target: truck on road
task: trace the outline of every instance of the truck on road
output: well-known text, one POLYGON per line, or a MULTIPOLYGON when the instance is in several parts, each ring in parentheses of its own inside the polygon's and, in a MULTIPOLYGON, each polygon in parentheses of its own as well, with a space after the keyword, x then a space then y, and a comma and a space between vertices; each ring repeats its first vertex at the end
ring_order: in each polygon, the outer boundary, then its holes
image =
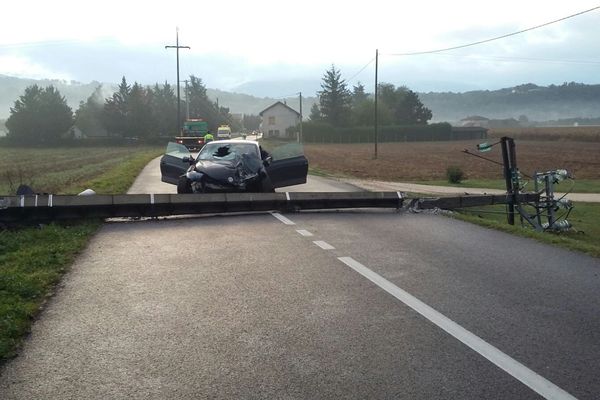
POLYGON ((185 146, 190 150, 198 150, 202 148, 205 143, 204 137, 208 131, 208 126, 207 122, 201 119, 189 119, 184 122, 181 134, 175 137, 175 142, 181 144, 185 146))

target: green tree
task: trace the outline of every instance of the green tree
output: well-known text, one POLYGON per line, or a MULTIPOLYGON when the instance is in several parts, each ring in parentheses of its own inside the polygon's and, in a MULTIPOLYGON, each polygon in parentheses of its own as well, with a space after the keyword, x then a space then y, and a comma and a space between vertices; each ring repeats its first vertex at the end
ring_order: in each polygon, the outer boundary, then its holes
POLYGON ((246 113, 243 117, 243 126, 246 130, 250 131, 254 130, 258 130, 261 121, 261 117, 257 115, 246 115, 246 113))
POLYGON ((326 72, 323 77, 321 86, 322 90, 318 92, 320 106, 320 110, 323 120, 334 126, 345 126, 349 121, 351 109, 351 95, 347 87, 345 82, 341 77, 341 73, 332 65, 331 69, 326 72))
POLYGON ((88 98, 86 102, 80 102, 79 107, 75 114, 75 124, 86 136, 95 136, 104 135, 106 131, 102 123, 103 112, 104 110, 102 92, 102 85, 98 85, 92 94, 88 98))
POLYGON ((104 105, 103 124, 109 133, 109 134, 123 137, 128 135, 128 122, 127 117, 129 109, 129 99, 131 91, 131 87, 127 83, 126 79, 123 75, 122 81, 117 92, 113 93, 111 97, 107 99, 104 105))
POLYGON ((366 101, 368 100, 368 95, 365 91, 365 87, 362 83, 358 82, 357 86, 353 86, 352 97, 352 107, 354 108, 361 105, 366 101))
MULTIPOLYGON (((359 104, 353 107, 352 117, 352 121, 355 126, 374 126, 374 118, 375 110, 374 101, 370 99, 366 99, 359 104)), ((385 104, 379 103, 378 106, 378 123, 382 126, 393 124, 393 119, 391 111, 385 104)))
POLYGON ((6 123, 9 137, 20 142, 45 142, 50 143, 59 139, 65 135, 73 124, 73 111, 67 104, 65 99, 53 85, 44 88, 34 85, 26 88, 24 94, 19 97, 10 111, 10 115, 6 123))
POLYGON ((317 103, 313 103, 312 107, 311 105, 310 113, 309 117, 310 121, 318 121, 322 120, 322 117, 321 112, 317 103))
POLYGON ((153 94, 152 90, 148 90, 136 82, 135 82, 130 91, 127 107, 126 122, 127 120, 127 135, 135 137, 148 137, 153 135, 156 125, 152 111, 153 94))
POLYGON ((417 94, 404 86, 396 88, 393 84, 385 83, 379 84, 379 100, 388 107, 392 114, 393 119, 393 123, 401 125, 406 124, 426 125, 428 121, 432 118, 432 112, 422 104, 417 94))
POLYGON ((195 119, 202 119, 207 121, 210 130, 215 130, 221 122, 218 116, 219 114, 216 105, 208 99, 206 88, 201 79, 193 75, 190 75, 190 79, 187 96, 189 103, 190 118, 195 119))
POLYGON ((152 91, 151 104, 152 113, 154 117, 155 125, 154 132, 160 136, 165 136, 171 133, 175 134, 175 129, 177 117, 177 98, 172 87, 166 81, 162 87, 157 84, 156 83, 152 91))

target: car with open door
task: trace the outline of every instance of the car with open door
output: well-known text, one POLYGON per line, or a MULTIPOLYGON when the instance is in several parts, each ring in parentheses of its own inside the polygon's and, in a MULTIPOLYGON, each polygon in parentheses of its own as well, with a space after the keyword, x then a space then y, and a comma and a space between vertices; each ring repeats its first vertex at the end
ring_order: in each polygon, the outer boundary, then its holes
POLYGON ((308 170, 308 161, 304 155, 296 149, 290 147, 279 149, 274 149, 273 154, 266 152, 257 142, 242 140, 225 140, 207 143, 194 158, 185 146, 175 143, 169 143, 160 163, 162 181, 177 185, 177 193, 243 192, 272 192, 277 188, 305 183, 308 170))

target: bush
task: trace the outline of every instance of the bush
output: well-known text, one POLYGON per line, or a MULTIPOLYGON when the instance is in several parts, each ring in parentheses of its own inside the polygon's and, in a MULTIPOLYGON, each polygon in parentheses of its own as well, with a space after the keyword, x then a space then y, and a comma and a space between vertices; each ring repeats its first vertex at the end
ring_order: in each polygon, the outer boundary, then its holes
POLYGON ((457 166, 450 166, 447 168, 446 175, 449 183, 458 184, 462 182, 462 181, 465 177, 465 175, 461 168, 457 166))

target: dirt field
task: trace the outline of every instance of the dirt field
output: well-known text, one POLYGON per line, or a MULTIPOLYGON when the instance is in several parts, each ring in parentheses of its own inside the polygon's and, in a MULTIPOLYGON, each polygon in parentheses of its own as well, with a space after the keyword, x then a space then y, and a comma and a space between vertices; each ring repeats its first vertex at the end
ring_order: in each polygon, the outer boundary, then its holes
MULTIPOLYGON (((305 144, 305 153, 309 161, 311 168, 341 175, 395 181, 426 180, 445 179, 446 167, 453 165, 461 167, 470 179, 502 179, 502 167, 463 153, 463 148, 475 152, 478 141, 403 143, 379 143, 379 159, 373 160, 373 144, 305 144)), ((572 172, 577 179, 600 179, 600 142, 552 141, 534 141, 516 140, 517 161, 521 171, 530 174, 536 171, 564 168, 572 172)), ((491 152, 478 154, 501 162, 500 146, 495 146, 491 152)))

